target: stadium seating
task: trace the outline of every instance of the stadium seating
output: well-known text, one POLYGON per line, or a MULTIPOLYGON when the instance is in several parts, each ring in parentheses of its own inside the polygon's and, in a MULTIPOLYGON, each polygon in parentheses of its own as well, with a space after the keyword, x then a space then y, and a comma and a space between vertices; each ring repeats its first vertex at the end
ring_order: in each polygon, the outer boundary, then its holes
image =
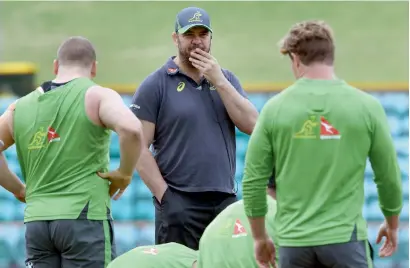
MULTIPOLYGON (((151 193, 136 173, 131 185, 120 200, 112 202, 112 213, 115 220, 115 233, 118 253, 122 253, 136 246, 149 244, 153 243, 154 229, 153 223, 154 209, 151 193)), ((19 203, 11 194, 0 188, 0 206, 1 210, 0 217, 0 239, 0 267, 23 267, 24 253, 24 227, 21 223, 23 218, 24 204, 19 203), (17 263, 19 266, 11 266, 17 263)), ((403 222, 407 222, 409 218, 408 189, 408 127, 409 97, 407 93, 375 93, 374 95, 379 99, 385 108, 396 148, 402 176, 404 194, 403 199, 404 205, 401 218, 403 222)), ((366 204, 362 212, 369 222, 369 238, 373 245, 377 233, 378 225, 383 219, 378 203, 377 190, 373 180, 373 173, 370 165, 368 162, 365 173, 365 188, 366 204)), ((382 268, 395 263, 400 267, 408 267, 408 231, 407 226, 400 234, 400 250, 393 258, 383 259, 377 259, 376 266, 382 268)), ((237 130, 237 165, 235 178, 237 183, 238 194, 241 198, 241 183, 244 161, 249 137, 237 130)), ((118 167, 119 161, 119 145, 118 136, 113 132, 111 141, 110 152, 111 160, 110 165, 111 169, 118 167)), ((5 154, 11 169, 21 176, 15 145, 7 150, 5 154)), ((255 105, 260 110, 272 94, 249 94, 249 98, 255 105)), ((15 98, 2 98, 0 102, 0 112, 1 114, 15 98)), ((132 96, 124 96, 124 101, 128 106, 131 102, 132 96)))

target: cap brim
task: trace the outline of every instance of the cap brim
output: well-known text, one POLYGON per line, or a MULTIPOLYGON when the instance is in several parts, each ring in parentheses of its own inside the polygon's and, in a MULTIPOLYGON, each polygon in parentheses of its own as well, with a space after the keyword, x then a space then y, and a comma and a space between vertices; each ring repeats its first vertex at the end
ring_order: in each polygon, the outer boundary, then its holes
POLYGON ((198 23, 199 24, 191 24, 181 28, 178 31, 178 33, 182 34, 186 32, 192 28, 195 27, 201 27, 205 28, 212 33, 213 32, 211 28, 206 25, 198 23))

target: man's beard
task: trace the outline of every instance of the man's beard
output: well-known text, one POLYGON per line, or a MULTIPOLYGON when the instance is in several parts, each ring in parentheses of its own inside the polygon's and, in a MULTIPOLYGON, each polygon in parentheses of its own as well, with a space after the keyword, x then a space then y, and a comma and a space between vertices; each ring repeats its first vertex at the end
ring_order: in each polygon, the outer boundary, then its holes
POLYGON ((182 62, 188 66, 194 68, 195 68, 189 60, 189 59, 191 56, 191 52, 192 52, 197 48, 198 48, 208 53, 210 52, 210 47, 208 48, 202 45, 196 45, 190 46, 190 47, 185 49, 181 49, 181 46, 180 43, 178 47, 179 51, 179 57, 181 61, 182 62))

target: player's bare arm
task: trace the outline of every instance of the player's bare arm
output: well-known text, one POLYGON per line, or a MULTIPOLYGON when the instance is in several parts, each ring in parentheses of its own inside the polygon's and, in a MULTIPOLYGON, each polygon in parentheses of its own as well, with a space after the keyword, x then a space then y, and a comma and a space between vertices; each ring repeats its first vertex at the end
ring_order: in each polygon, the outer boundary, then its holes
POLYGON ((260 268, 271 267, 275 267, 275 257, 276 251, 272 239, 268 235, 266 231, 265 222, 265 217, 248 217, 253 237, 254 243, 255 258, 260 268))
POLYGON ((157 164, 150 151, 149 152, 149 147, 153 141, 155 129, 155 124, 144 120, 142 120, 142 126, 144 135, 144 139, 145 145, 142 151, 142 156, 138 162, 136 168, 140 176, 155 197, 157 198, 158 202, 161 202, 163 195, 168 187, 162 176, 160 172, 157 164))
POLYGON ((3 154, 5 150, 14 144, 14 139, 12 133, 12 123, 14 104, 12 104, 7 110, 0 118, 0 185, 10 192, 14 194, 20 201, 25 202, 25 186, 16 175, 9 168, 6 160, 3 154))
POLYGON ((247 134, 251 134, 255 125, 258 116, 258 112, 251 102, 239 94, 238 92, 226 78, 222 72, 221 68, 215 58, 208 53, 200 49, 197 49, 192 52, 190 60, 193 66, 201 71, 205 77, 207 79, 214 85, 220 96, 232 121, 237 127, 241 131, 247 134))
POLYGON ((116 132, 119 137, 121 158, 118 170, 104 174, 100 174, 101 177, 109 179, 111 183, 110 188, 110 195, 112 196, 119 190, 118 194, 113 199, 117 199, 121 196, 125 189, 129 184, 133 175, 133 171, 140 157, 143 146, 143 136, 141 123, 128 108, 124 103, 120 95, 112 89, 96 86, 89 89, 86 96, 86 102, 87 112, 92 120, 96 123, 100 125, 116 132))
POLYGON ((14 139, 12 133, 12 128, 13 128, 12 124, 12 120, 14 109, 14 104, 13 104, 9 106, 9 107, 5 112, 4 114, 0 116, 0 150, 5 151, 6 149, 14 144, 14 139))
POLYGON ((100 88, 99 96, 100 94, 99 113, 99 118, 104 126, 114 131, 119 135, 120 141, 121 158, 120 169, 123 174, 132 175, 135 166, 140 156, 143 145, 143 135, 141 123, 128 108, 124 103, 120 95, 113 90, 105 88, 100 88))

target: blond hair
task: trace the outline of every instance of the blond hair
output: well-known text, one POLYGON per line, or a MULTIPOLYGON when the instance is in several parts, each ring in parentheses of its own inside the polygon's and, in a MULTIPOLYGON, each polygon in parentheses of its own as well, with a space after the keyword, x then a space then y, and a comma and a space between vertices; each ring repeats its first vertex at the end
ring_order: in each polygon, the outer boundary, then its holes
POLYGON ((309 65, 313 63, 322 63, 328 65, 333 65, 334 60, 335 48, 333 34, 333 32, 329 25, 322 21, 313 20, 311 21, 306 21, 295 24, 284 38, 280 42, 280 52, 285 55, 296 54, 304 65, 309 65))

